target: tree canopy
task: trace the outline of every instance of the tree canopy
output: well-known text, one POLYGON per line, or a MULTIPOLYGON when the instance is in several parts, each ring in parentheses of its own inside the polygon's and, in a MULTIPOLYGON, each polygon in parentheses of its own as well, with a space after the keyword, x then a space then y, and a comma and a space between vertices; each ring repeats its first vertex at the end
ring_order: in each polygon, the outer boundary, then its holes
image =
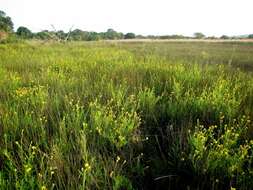
POLYGON ((223 35, 219 38, 222 39, 229 39, 229 36, 225 35, 223 35))
POLYGON ((22 26, 18 28, 16 34, 22 38, 27 39, 32 37, 33 35, 33 33, 27 28, 23 26, 22 26))
POLYGON ((203 33, 197 32, 195 33, 194 34, 194 38, 198 39, 202 39, 206 37, 205 36, 203 33))
POLYGON ((10 17, 6 15, 6 14, 5 12, 0 10, 0 31, 8 32, 12 32, 13 30, 13 23, 10 17))
POLYGON ((125 34, 124 38, 127 39, 134 39, 135 38, 135 34, 133 33, 129 33, 125 34))

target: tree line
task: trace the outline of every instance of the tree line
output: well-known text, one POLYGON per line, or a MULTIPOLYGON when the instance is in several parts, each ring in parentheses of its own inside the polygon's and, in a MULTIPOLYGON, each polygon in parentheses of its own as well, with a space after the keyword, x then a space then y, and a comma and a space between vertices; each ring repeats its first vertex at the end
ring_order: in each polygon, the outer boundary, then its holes
POLYGON ((17 36, 18 36, 24 39, 33 39, 31 38, 45 40, 51 39, 58 40, 63 40, 68 41, 66 40, 81 41, 88 41, 105 40, 126 39, 131 39, 135 38, 135 34, 133 33, 128 33, 124 34, 120 32, 118 32, 112 29, 109 29, 105 32, 101 32, 85 31, 78 29, 69 32, 65 32, 61 30, 57 31, 53 31, 45 30, 35 33, 33 33, 27 28, 22 26, 18 28, 16 32, 17 36))
MULTIPOLYGON (((236 37, 231 37, 224 35, 218 38, 213 36, 206 37, 203 33, 198 32, 194 33, 193 37, 191 37, 180 35, 150 35, 146 36, 140 35, 136 35, 131 32, 124 34, 122 32, 118 32, 112 29, 109 29, 105 32, 84 31, 79 29, 70 30, 69 32, 65 32, 61 30, 56 31, 52 25, 53 30, 45 30, 38 32, 34 33, 28 28, 24 26, 19 26, 15 32, 14 29, 14 25, 11 19, 5 12, 0 10, 0 40, 6 38, 10 35, 22 39, 32 39, 47 40, 70 41, 68 40, 77 41, 86 41, 107 40, 130 39, 136 39, 134 38, 141 39, 232 39, 236 37)), ((253 34, 239 38, 253 38, 253 34)))
POLYGON ((0 39, 4 37, 8 34, 16 35, 16 37, 23 39, 30 39, 51 40, 49 39, 56 40, 64 40, 85 41, 105 40, 126 39, 132 39, 137 38, 135 34, 130 32, 125 34, 116 31, 112 29, 109 29, 105 32, 84 31, 79 29, 71 30, 69 32, 65 32, 62 30, 56 30, 55 31, 54 26, 52 31, 46 30, 34 33, 28 28, 24 26, 22 26, 18 27, 16 31, 14 31, 14 25, 10 17, 6 15, 6 13, 5 12, 0 10, 0 39))

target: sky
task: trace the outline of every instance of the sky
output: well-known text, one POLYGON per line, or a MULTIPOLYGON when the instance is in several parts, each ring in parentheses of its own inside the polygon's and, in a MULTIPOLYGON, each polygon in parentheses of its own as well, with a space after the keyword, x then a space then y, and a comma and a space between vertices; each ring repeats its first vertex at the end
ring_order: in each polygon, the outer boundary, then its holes
POLYGON ((105 31, 110 28, 123 33, 132 32, 144 35, 164 35, 179 34, 191 36, 196 32, 201 32, 208 36, 234 35, 249 34, 253 33, 253 0, 0 0, 0 9, 12 18, 16 29, 20 26, 26 26, 34 32, 37 32, 46 29, 53 30, 52 25, 58 30, 68 31, 72 26, 83 30, 100 32, 105 31))

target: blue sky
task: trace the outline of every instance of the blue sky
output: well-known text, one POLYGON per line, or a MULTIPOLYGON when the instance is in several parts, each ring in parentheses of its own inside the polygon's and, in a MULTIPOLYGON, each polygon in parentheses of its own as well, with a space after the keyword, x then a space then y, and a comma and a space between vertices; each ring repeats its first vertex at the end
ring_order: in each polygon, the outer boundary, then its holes
POLYGON ((253 0, 70 0, 0 0, 0 9, 4 11, 11 16, 16 28, 19 26, 26 26, 35 32, 44 29, 52 29, 51 24, 58 30, 62 29, 66 31, 72 26, 84 30, 101 32, 111 28, 123 32, 133 32, 137 34, 151 34, 155 35, 174 34, 192 35, 195 32, 202 32, 207 35, 212 35, 219 36, 223 34, 230 35, 246 34, 253 33, 253 13, 252 9, 253 5, 253 0))

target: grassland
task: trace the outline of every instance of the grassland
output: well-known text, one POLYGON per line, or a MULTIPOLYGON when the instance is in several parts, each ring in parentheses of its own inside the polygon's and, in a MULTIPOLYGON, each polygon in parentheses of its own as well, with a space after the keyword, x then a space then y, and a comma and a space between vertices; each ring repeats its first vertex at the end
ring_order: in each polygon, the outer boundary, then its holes
POLYGON ((253 44, 233 42, 221 43, 193 42, 169 42, 157 43, 133 42, 129 43, 111 42, 69 43, 61 44, 53 43, 25 42, 21 43, 0 45, 0 189, 93 189, 111 189, 115 190, 152 189, 252 189, 253 183, 253 44))

